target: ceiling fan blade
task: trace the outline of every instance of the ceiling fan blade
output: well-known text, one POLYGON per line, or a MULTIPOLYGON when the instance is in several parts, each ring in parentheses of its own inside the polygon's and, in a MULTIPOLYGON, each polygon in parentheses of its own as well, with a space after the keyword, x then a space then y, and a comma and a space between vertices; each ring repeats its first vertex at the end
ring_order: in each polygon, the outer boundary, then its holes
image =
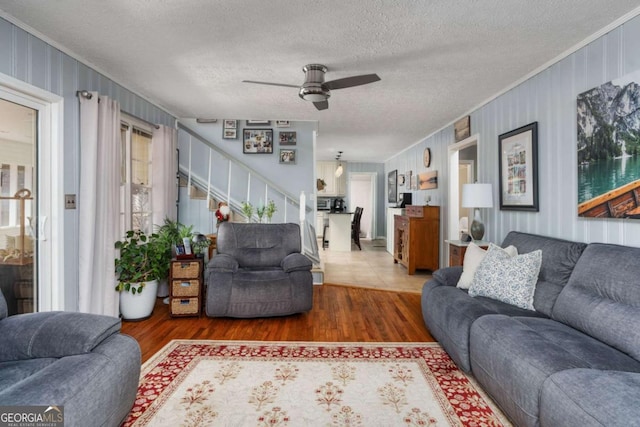
POLYGON ((316 110, 324 110, 329 108, 328 100, 324 100, 324 101, 313 102, 314 106, 318 109, 316 110))
POLYGON ((377 74, 368 74, 366 75, 355 76, 329 81, 324 83, 323 86, 330 90, 340 89, 362 85, 375 82, 381 80, 377 74))
POLYGON ((275 86, 288 87, 299 89, 299 85, 293 85, 277 83, 268 82, 252 81, 248 80, 244 80, 241 82, 247 83, 258 84, 275 86))

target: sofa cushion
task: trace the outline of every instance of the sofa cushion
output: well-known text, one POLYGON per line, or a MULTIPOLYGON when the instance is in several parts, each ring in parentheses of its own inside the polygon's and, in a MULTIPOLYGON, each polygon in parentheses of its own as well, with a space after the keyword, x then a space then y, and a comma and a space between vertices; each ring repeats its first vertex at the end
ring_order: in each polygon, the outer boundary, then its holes
MULTIPOLYGON (((472 323, 482 316, 499 313, 511 316, 545 316, 540 313, 523 309, 495 300, 483 297, 470 298, 466 291, 458 288, 451 284, 447 286, 436 280, 430 280, 425 283, 422 292, 422 313, 425 323, 431 334, 443 347, 459 367, 466 372, 470 372, 471 368, 469 360, 469 335, 472 323)), ((446 268, 437 271, 451 270, 446 268)))
POLYGON ((491 244, 485 257, 478 267, 469 291, 469 296, 483 296, 494 299, 525 309, 534 310, 533 302, 535 289, 542 258, 541 250, 537 250, 523 255, 511 256, 504 250, 491 244))
POLYGON ((56 358, 35 358, 37 359, 32 359, 16 361, 0 362, 0 392, 9 387, 33 375, 56 361, 56 358))
POLYGON ((35 358, 60 357, 91 352, 96 346, 109 337, 119 332, 121 324, 120 319, 114 317, 72 312, 39 312, 26 315, 10 316, 0 321, 0 335, 3 343, 0 347, 0 361, 6 361, 35 358))
POLYGON ((571 369, 553 374, 544 382, 540 399, 540 425, 544 427, 566 426, 573 425, 584 427, 595 427, 608 426, 627 427, 640 422, 640 374, 636 373, 590 369, 571 369))
POLYGON ((282 260, 291 253, 301 252, 300 230, 299 225, 294 223, 272 224, 238 223, 224 222, 219 226, 216 247, 218 254, 227 254, 236 259, 242 268, 257 268, 275 266, 279 266, 282 260))
POLYGON ((608 369, 635 372, 640 372, 640 363, 628 355, 566 325, 550 319, 523 317, 509 317, 501 315, 482 316, 472 324, 470 336, 470 360, 473 373, 483 387, 515 423, 522 426, 538 426, 539 396, 544 383, 548 377, 559 371, 576 368, 608 369))
POLYGON ((531 252, 538 249, 542 250, 542 261, 534 298, 534 306, 536 310, 550 317, 556 298, 569 279, 576 263, 587 245, 583 243, 574 242, 550 237, 512 231, 507 235, 502 243, 503 248, 510 245, 516 246, 519 254, 531 252))
POLYGON ((8 314, 8 309, 6 301, 1 291, 0 293, 0 320, 4 319, 8 314))
MULTIPOLYGON (((463 265, 463 272, 456 286, 462 289, 469 289, 473 281, 476 272, 480 264, 485 257, 487 252, 488 251, 471 242, 465 251, 463 265)), ((517 248, 510 246, 504 249, 511 257, 517 255, 517 248)))
POLYGON ((552 317, 602 341, 640 360, 640 286, 640 248, 636 248, 607 244, 589 244, 578 262, 571 278, 559 296, 554 307, 552 317))

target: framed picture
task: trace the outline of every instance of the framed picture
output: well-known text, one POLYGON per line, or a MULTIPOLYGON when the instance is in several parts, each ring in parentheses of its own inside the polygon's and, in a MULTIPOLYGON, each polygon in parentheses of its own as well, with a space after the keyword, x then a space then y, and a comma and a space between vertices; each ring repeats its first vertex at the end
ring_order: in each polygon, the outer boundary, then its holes
POLYGON ((640 97, 640 69, 581 93, 577 97, 577 143, 576 147, 577 189, 577 212, 579 217, 604 219, 611 218, 640 220, 640 132, 637 101, 640 97))
POLYGON ((279 162, 285 164, 295 164, 296 162, 296 150, 294 149, 280 149, 279 154, 279 162))
POLYGON ((257 153, 262 154, 269 154, 273 153, 273 129, 243 129, 243 153, 248 154, 253 154, 257 153))
POLYGON ((418 190, 423 190, 438 189, 438 180, 437 171, 431 171, 427 172, 418 174, 418 190))
POLYGON ((280 132, 279 135, 279 141, 280 145, 296 145, 297 141, 297 134, 294 130, 293 132, 280 132))
POLYGON ((224 119, 224 129, 236 129, 237 127, 237 120, 224 119))
POLYGON ((246 120, 246 124, 249 126, 258 126, 269 125, 271 121, 267 120, 246 120))
POLYGON ((223 139, 236 139, 237 137, 237 129, 233 128, 234 129, 229 129, 225 128, 224 130, 223 128, 223 139))
POLYGON ((454 138, 455 142, 462 141, 470 136, 470 116, 467 116, 459 120, 454 123, 454 138))
POLYGON ((538 202, 537 138, 537 121, 504 134, 499 136, 499 166, 500 210, 539 211, 538 202))
POLYGON ((290 127, 290 121, 286 120, 288 121, 283 120, 280 120, 276 121, 276 127, 281 128, 286 128, 290 127))
POLYGON ((397 203, 397 170, 395 170, 388 173, 388 202, 391 203, 397 203))

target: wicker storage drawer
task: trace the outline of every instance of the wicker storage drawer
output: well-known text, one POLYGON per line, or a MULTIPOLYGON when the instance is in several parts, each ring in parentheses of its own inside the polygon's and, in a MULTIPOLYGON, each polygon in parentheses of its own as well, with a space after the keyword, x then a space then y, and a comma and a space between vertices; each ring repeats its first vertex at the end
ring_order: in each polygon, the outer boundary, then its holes
POLYGON ((173 279, 186 278, 188 279, 193 278, 198 278, 200 275, 200 262, 196 260, 191 261, 175 261, 171 263, 171 276, 173 279))
POLYGON ((172 280, 171 287, 172 285, 171 294, 174 297, 185 297, 200 296, 200 280, 196 278, 197 279, 172 280))
POLYGON ((200 299, 197 297, 193 297, 189 298, 171 298, 171 316, 188 316, 199 315, 199 304, 200 299))

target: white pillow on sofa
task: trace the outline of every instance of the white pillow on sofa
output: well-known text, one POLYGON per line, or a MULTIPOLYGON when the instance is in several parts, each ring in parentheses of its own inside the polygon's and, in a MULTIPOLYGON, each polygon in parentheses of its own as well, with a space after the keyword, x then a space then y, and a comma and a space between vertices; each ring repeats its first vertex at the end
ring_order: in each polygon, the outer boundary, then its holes
POLYGON ((524 254, 510 257, 496 246, 490 246, 484 259, 478 267, 469 291, 471 297, 482 296, 500 301, 528 310, 535 310, 533 304, 535 291, 542 260, 542 251, 538 250, 524 254))
MULTIPOLYGON (((487 251, 476 244, 470 241, 464 256, 463 267, 463 272, 456 286, 461 289, 469 289, 473 281, 474 276, 478 267, 486 255, 487 251)), ((516 256, 518 253, 516 247, 512 245, 503 249, 497 245, 489 244, 496 247, 497 249, 505 251, 510 257, 516 256)))

